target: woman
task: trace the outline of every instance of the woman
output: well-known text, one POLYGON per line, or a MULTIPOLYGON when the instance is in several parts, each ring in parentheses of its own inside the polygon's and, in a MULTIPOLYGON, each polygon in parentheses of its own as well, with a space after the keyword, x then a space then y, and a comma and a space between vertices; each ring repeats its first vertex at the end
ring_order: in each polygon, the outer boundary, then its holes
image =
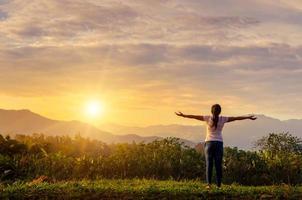
POLYGON ((193 115, 186 115, 181 112, 176 112, 175 114, 182 117, 196 119, 201 121, 205 121, 207 125, 207 130, 205 142, 205 146, 206 168, 206 178, 208 186, 206 187, 208 188, 210 187, 212 174, 213 165, 213 161, 215 161, 215 165, 217 182, 217 186, 219 187, 221 186, 222 172, 223 145, 222 130, 224 126, 224 123, 230 122, 238 120, 242 120, 249 119, 254 120, 258 119, 253 115, 247 116, 234 117, 230 117, 220 116, 221 110, 221 106, 218 104, 213 105, 211 111, 213 116, 193 115))

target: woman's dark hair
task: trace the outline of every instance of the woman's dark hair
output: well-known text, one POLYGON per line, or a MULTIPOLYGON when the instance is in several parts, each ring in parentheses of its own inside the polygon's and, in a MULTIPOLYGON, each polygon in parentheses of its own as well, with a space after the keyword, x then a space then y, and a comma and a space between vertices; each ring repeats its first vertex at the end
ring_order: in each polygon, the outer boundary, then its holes
POLYGON ((216 127, 214 128, 217 129, 219 119, 219 115, 221 112, 221 106, 218 104, 216 104, 212 106, 211 110, 213 117, 213 123, 212 127, 216 127))

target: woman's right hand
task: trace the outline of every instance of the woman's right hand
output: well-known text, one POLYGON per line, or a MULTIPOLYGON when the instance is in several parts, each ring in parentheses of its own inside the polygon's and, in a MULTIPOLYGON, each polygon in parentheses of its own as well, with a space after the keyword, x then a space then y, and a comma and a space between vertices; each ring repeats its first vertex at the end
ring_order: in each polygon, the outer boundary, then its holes
POLYGON ((184 114, 183 113, 178 111, 179 112, 175 112, 176 115, 179 116, 184 117, 184 114))

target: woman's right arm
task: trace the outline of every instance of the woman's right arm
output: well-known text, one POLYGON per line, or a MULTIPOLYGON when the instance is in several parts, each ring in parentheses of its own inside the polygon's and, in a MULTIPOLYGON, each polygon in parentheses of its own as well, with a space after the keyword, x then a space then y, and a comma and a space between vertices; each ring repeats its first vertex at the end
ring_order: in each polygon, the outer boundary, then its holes
POLYGON ((231 122, 239 120, 244 120, 248 119, 252 120, 256 120, 258 118, 254 115, 249 115, 251 116, 244 116, 232 117, 228 117, 228 121, 226 122, 231 122))
POLYGON ((196 120, 205 121, 203 116, 199 115, 188 115, 184 114, 181 112, 175 112, 176 115, 179 116, 187 118, 196 119, 196 120))

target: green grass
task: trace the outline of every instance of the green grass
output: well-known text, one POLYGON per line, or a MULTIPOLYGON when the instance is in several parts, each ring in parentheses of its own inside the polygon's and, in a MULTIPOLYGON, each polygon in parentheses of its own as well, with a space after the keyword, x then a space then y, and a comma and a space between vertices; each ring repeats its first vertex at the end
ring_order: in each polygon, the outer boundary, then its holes
POLYGON ((255 187, 232 185, 225 185, 220 189, 214 187, 208 191, 205 187, 205 184, 197 181, 181 181, 183 182, 169 181, 143 180, 134 179, 136 180, 116 180, 80 181, 58 182, 54 183, 40 182, 36 183, 16 182, 12 184, 0 184, 0 199, 242 199, 246 200, 255 199, 302 199, 302 187, 276 186, 259 186, 255 187))

